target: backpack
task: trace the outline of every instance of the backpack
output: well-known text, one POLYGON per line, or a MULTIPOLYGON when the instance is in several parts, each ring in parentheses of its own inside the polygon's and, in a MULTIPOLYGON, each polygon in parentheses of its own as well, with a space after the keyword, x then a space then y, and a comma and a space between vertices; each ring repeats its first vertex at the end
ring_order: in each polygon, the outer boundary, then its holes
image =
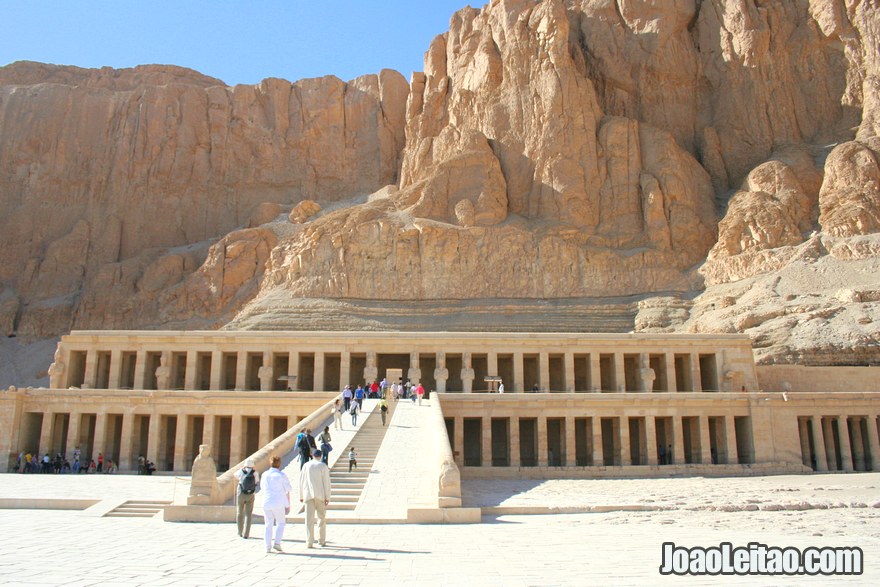
POLYGON ((358 408, 358 404, 355 402, 354 402, 350 410, 350 414, 354 415, 355 414, 357 413, 358 408))
POLYGON ((303 435, 297 443, 297 448, 300 452, 304 452, 310 454, 311 452, 311 448, 308 437, 309 436, 303 435))
POLYGON ((256 482, 255 469, 251 468, 242 476, 240 483, 241 492, 244 494, 251 494, 255 493, 256 489, 256 482))

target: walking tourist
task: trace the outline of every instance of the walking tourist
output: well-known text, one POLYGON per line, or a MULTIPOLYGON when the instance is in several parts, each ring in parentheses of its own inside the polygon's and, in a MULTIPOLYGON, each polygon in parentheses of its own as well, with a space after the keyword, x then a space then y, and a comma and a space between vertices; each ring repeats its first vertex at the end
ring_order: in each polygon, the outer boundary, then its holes
POLYGON ((351 472, 353 468, 357 469, 357 454, 355 450, 355 447, 351 447, 349 453, 349 472, 351 472))
POLYGON ((342 423, 342 416, 344 408, 340 399, 337 399, 334 404, 333 410, 334 422, 334 430, 344 430, 342 423))
POLYGON ((353 401, 350 408, 349 412, 351 416, 352 422, 353 427, 357 426, 358 413, 360 412, 360 406, 357 401, 353 401))
POLYGON ((388 410, 388 405, 386 400, 382 399, 380 402, 380 409, 381 419, 383 427, 386 425, 386 417, 388 410))
POLYGON ((353 397, 353 394, 350 385, 346 385, 342 393, 342 396, 344 404, 344 410, 347 411, 349 410, 351 401, 353 397))
POLYGON ((312 459, 301 472, 299 482, 299 489, 300 501, 305 505, 306 543, 307 548, 313 548, 314 538, 314 528, 315 518, 317 515, 319 532, 318 541, 321 547, 326 545, 326 508, 329 503, 331 492, 331 484, 329 468, 323 460, 324 456, 321 450, 315 450, 312 459))
POLYGON ((236 518, 238 535, 243 538, 248 539, 252 521, 252 515, 256 493, 260 482, 260 476, 258 471, 254 467, 254 459, 248 458, 245 463, 245 466, 238 470, 234 475, 238 483, 236 494, 236 518))
POLYGON ((264 536, 266 552, 270 553, 273 547, 277 552, 282 552, 281 543, 285 526, 285 517, 290 509, 290 494, 292 487, 288 478, 280 469, 281 459, 278 455, 273 455, 270 460, 270 468, 262 477, 260 484, 261 491, 263 495, 263 503, 265 530, 264 536), (273 527, 274 529, 274 545, 273 542, 273 527))

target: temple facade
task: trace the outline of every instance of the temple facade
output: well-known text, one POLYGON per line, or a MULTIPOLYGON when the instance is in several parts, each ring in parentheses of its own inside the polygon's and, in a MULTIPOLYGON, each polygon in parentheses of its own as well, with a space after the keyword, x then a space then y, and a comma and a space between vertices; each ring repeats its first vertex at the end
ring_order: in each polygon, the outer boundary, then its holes
MULTIPOLYGON (((139 455, 153 461, 160 472, 187 472, 201 444, 209 444, 221 470, 234 465, 325 405, 347 384, 353 386, 383 379, 419 382, 440 400, 447 434, 436 442, 448 442, 463 476, 534 475, 538 476, 665 475, 678 471, 727 473, 878 470, 880 392, 869 383, 848 389, 843 381, 833 389, 814 389, 786 372, 783 384, 772 378, 777 389, 764 389, 747 335, 693 335, 533 333, 293 332, 213 331, 207 332, 75 331, 61 339, 50 372, 50 388, 9 389, 0 396, 0 450, 10 457, 2 464, 8 471, 21 451, 69 455, 78 446, 86 460, 100 453, 118 463, 120 470, 134 470, 139 455)), ((859 378, 877 382, 876 370, 859 378)))

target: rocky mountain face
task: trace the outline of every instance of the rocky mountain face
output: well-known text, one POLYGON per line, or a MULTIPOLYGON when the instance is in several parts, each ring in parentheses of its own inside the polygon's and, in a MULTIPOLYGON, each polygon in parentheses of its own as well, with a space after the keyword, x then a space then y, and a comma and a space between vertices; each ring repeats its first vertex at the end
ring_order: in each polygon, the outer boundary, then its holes
POLYGON ((295 328, 298 304, 314 327, 321 300, 360 300, 415 308, 505 300, 584 302, 584 313, 595 310, 596 300, 640 297, 633 328, 642 331, 749 332, 762 362, 880 363, 880 3, 875 0, 494 0, 481 9, 464 8, 452 16, 449 31, 433 40, 425 55, 425 68, 408 82, 391 70, 345 83, 332 78, 233 87, 184 69, 165 66, 93 71, 20 62, 0 69, 0 327, 31 339, 56 335, 73 328, 214 327, 295 328))

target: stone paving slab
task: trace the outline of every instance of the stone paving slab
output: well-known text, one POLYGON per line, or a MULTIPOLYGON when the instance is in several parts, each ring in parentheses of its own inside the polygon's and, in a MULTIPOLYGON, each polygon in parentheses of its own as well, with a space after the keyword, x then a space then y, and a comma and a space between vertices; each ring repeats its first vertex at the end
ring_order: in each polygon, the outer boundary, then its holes
POLYGON ((267 587, 277 585, 581 585, 602 584, 773 585, 828 584, 876 585, 880 579, 880 540, 862 535, 813 537, 815 512, 796 512, 809 529, 795 532, 789 525, 776 523, 783 512, 723 513, 724 528, 708 528, 684 512, 674 517, 659 513, 537 516, 505 516, 485 519, 482 525, 329 525, 327 549, 305 549, 303 525, 288 525, 281 554, 265 554, 259 525, 253 528, 251 540, 238 539, 233 524, 170 524, 148 519, 85 518, 79 512, 0 510, 0 526, 9 531, 0 534, 0 585, 258 585, 267 587), (866 554, 867 568, 863 576, 808 578, 802 577, 666 577, 659 575, 661 545, 665 540, 684 545, 712 546, 726 540, 740 546, 755 540, 771 545, 804 547, 810 545, 860 546, 866 554), (760 518, 765 530, 741 529, 737 521, 747 515, 760 518))
POLYGON ((402 399, 397 401, 381 448, 377 456, 356 512, 358 516, 365 518, 406 519, 408 507, 421 504, 433 493, 433 507, 436 507, 436 464, 430 431, 432 412, 429 400, 423 400, 421 405, 402 399))

